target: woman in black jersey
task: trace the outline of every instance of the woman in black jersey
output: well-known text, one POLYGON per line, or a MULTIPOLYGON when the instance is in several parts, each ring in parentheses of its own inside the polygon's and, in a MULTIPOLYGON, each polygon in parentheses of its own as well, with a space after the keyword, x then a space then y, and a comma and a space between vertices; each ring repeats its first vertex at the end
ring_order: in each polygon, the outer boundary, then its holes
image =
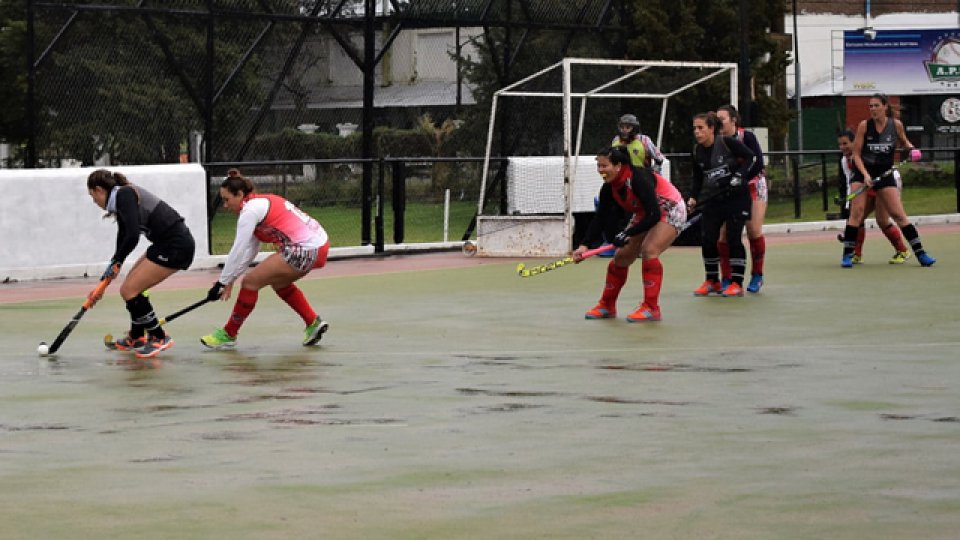
POLYGON ((195 242, 182 217, 166 203, 150 192, 129 182, 123 174, 100 169, 90 174, 87 180, 88 192, 95 203, 108 214, 104 217, 114 217, 118 225, 116 248, 109 264, 101 279, 115 275, 138 243, 141 232, 152 243, 129 271, 120 287, 120 293, 130 314, 131 326, 128 334, 112 343, 110 348, 127 351, 132 349, 139 358, 150 358, 173 345, 173 340, 161 327, 150 301, 142 292, 155 286, 177 271, 188 269, 194 258, 195 242))
MULTIPOLYGON (((758 140, 752 132, 746 130, 739 125, 740 117, 736 108, 730 103, 716 109, 717 118, 720 123, 720 131, 722 135, 735 138, 749 148, 756 158, 747 176, 752 203, 751 216, 745 227, 751 261, 751 276, 746 291, 752 293, 758 293, 764 283, 765 239, 763 232, 763 224, 768 202, 768 189, 764 166, 763 153, 758 140)), ((721 231, 718 245, 721 261, 721 283, 724 287, 729 284, 730 266, 725 234, 721 231)))
POLYGON ((743 296, 743 282, 746 263, 746 251, 741 238, 746 223, 751 217, 752 199, 746 180, 756 158, 753 152, 737 139, 720 135, 720 123, 714 112, 697 114, 693 120, 694 136, 697 142, 693 152, 693 177, 691 195, 687 202, 688 212, 692 214, 700 199, 703 205, 701 223, 701 248, 706 277, 705 282, 693 292, 695 296, 707 296, 712 293, 727 296, 743 296), (717 242, 723 226, 729 248, 731 269, 731 283, 724 289, 720 286, 719 265, 720 260, 717 242))
MULTIPOLYGON (((853 146, 854 175, 850 183, 851 193, 856 191, 865 184, 876 192, 877 202, 883 205, 896 223, 917 257, 918 262, 925 267, 933 265, 937 260, 925 252, 918 233, 907 217, 902 204, 896 178, 893 173, 894 157, 898 142, 910 151, 910 160, 919 161, 922 155, 906 137, 902 122, 897 118, 887 96, 883 94, 874 94, 869 100, 870 118, 859 123, 853 146)), ((843 252, 841 263, 842 268, 852 268, 858 230, 863 221, 867 197, 866 193, 860 193, 851 203, 844 233, 843 252)))

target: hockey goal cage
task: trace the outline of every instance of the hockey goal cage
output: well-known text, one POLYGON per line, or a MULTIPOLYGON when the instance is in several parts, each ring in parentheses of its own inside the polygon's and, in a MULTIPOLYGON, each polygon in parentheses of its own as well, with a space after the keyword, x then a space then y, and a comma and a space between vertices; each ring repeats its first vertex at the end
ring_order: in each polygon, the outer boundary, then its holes
MULTIPOLYGON (((615 127, 622 106, 632 100, 660 100, 659 120, 654 141, 660 147, 667 118, 668 102, 671 97, 723 74, 729 74, 730 103, 737 103, 737 63, 727 63, 566 58, 501 89, 493 94, 477 211, 476 254, 488 256, 562 256, 572 248, 574 213, 592 212, 602 180, 596 172, 593 146, 581 157, 586 131, 600 131, 585 138, 598 148, 610 144, 616 134, 615 127), (510 114, 516 128, 531 129, 524 116, 537 109, 543 117, 560 117, 555 125, 545 127, 542 123, 526 136, 553 135, 555 142, 545 153, 542 146, 533 154, 527 149, 497 159, 507 204, 490 204, 487 181, 491 168, 491 159, 501 102, 508 108, 507 99, 525 101, 510 114), (586 126, 588 101, 607 100, 592 107, 591 114, 603 119, 586 126), (561 101, 558 111, 551 115, 558 97, 561 101), (556 139, 556 133, 562 133, 562 143, 556 139)), ((670 168, 667 162, 661 173, 669 178, 670 168)), ((684 129, 689 129, 688 119, 684 119, 684 129)))

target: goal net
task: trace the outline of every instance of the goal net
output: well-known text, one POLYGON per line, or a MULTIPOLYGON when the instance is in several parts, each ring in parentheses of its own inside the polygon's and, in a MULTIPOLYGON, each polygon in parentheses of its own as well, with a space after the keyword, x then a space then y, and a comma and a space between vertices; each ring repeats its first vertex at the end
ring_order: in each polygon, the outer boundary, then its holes
MULTIPOLYGON (((623 113, 640 117, 641 131, 660 147, 668 115, 668 102, 671 97, 721 75, 729 75, 729 102, 737 103, 737 65, 733 63, 690 62, 566 58, 561 61, 497 91, 492 100, 477 213, 477 254, 492 256, 560 256, 572 249, 575 217, 593 212, 602 180, 596 171, 595 156, 597 150, 611 144, 617 134, 617 121, 623 113)), ((670 165, 667 161, 660 172, 670 178, 670 165)), ((683 119, 683 129, 689 129, 689 119, 683 119)))

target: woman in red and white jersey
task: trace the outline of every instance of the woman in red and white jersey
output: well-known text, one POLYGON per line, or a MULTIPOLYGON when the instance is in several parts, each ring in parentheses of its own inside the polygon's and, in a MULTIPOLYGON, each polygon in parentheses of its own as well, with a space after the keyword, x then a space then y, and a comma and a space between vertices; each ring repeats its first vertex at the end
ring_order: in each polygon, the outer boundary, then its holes
POLYGON ((256 193, 253 183, 232 168, 221 184, 219 191, 224 203, 224 207, 238 215, 236 236, 219 279, 208 292, 208 300, 229 299, 235 281, 242 275, 241 288, 232 312, 225 326, 200 339, 206 347, 218 349, 234 346, 239 329, 255 307, 260 289, 269 286, 302 318, 306 326, 303 344, 309 346, 318 343, 329 326, 317 314, 295 282, 306 275, 314 268, 322 268, 326 263, 329 247, 328 235, 320 224, 289 201, 277 195, 256 193), (261 242, 273 243, 278 250, 248 272, 244 273, 257 254, 261 242))
POLYGON ((642 258, 643 301, 637 309, 625 318, 629 322, 660 321, 659 297, 663 276, 663 267, 658 257, 672 244, 686 223, 686 209, 679 191, 665 178, 649 168, 632 166, 630 157, 622 147, 612 147, 602 150, 597 156, 597 169, 604 181, 599 194, 597 210, 580 246, 573 253, 574 261, 580 262, 589 244, 598 240, 603 232, 617 248, 612 261, 608 264, 605 284, 600 301, 595 307, 585 313, 585 319, 600 319, 616 317, 616 301, 627 278, 629 267, 637 258, 642 258), (629 222, 623 230, 619 229, 629 215, 629 222))

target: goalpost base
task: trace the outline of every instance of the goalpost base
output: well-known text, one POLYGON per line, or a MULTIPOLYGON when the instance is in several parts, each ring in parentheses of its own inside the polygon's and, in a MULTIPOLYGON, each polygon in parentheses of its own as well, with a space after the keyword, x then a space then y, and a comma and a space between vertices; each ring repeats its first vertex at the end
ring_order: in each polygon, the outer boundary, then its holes
POLYGON ((478 256, 501 257, 562 257, 570 252, 569 237, 563 216, 477 216, 477 252, 478 256))

